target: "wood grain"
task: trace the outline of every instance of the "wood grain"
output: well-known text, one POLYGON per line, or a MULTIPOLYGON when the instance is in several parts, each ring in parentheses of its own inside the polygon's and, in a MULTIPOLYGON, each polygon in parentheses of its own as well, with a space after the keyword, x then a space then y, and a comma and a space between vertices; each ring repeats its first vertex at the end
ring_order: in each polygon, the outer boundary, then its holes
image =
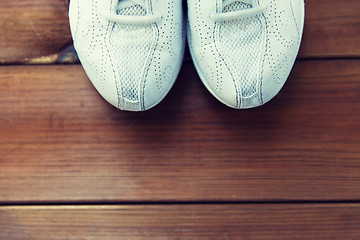
POLYGON ((4 0, 0 0, 0 63, 20 63, 24 62, 45 63, 57 62, 59 58, 65 58, 60 56, 65 48, 72 42, 70 32, 67 13, 68 9, 68 0, 29 0, 25 1, 19 0, 14 0, 10 1, 4 0))
POLYGON ((360 236, 360 204, 354 204, 343 205, 339 204, 330 205, 326 204, 259 204, 251 205, 163 205, 97 206, 93 207, 83 206, 48 207, 44 206, 30 207, 0 207, 0 214, 0 239, 29 240, 82 239, 98 239, 109 240, 116 239, 139 240, 152 239, 163 240, 182 239, 225 240, 236 239, 269 240, 273 239, 282 240, 322 239, 343 240, 358 240, 360 236))
MULTIPOLYGON (((0 63, 49 63, 76 62, 77 59, 74 51, 63 50, 71 43, 71 39, 67 14, 68 10, 68 0, 48 0, 44 1, 36 0, 23 1, 17 0, 10 1, 0 0, 0 63)), ((358 9, 360 9, 360 1, 354 0, 335 1, 329 0, 306 0, 306 20, 302 45, 299 58, 356 57, 360 56, 360 33, 359 29, 360 21, 360 17, 358 9)), ((185 59, 190 60, 189 53, 185 59)))
POLYGON ((306 17, 304 30, 304 34, 301 49, 299 55, 302 58, 317 58, 321 57, 326 58, 356 57, 360 57, 360 30, 359 32, 360 18, 359 12, 360 6, 360 1, 354 0, 335 1, 329 0, 305 0, 306 17))
POLYGON ((263 107, 241 111, 230 109, 215 100, 206 90, 197 77, 192 64, 185 63, 174 88, 161 104, 154 109, 143 113, 122 112, 109 105, 97 94, 80 66, 9 66, 0 68, 0 202, 70 202, 153 201, 261 201, 294 200, 359 200, 360 195, 360 60, 329 60, 325 61, 298 61, 285 87, 277 97, 263 107))

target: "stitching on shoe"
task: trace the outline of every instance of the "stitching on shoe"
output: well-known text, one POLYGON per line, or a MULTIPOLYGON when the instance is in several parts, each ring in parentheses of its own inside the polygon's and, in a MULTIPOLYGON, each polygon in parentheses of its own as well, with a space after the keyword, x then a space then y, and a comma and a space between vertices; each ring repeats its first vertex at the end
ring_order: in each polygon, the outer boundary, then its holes
MULTIPOLYGON (((215 48, 218 53, 224 64, 228 70, 231 76, 235 87, 236 95, 236 107, 239 108, 241 104, 242 95, 241 97, 241 91, 236 83, 235 79, 232 72, 231 71, 225 60, 221 54, 219 48, 216 43, 215 39, 216 33, 215 35, 215 31, 219 31, 221 26, 216 21, 213 33, 214 44, 215 48)), ((216 9, 220 8, 223 6, 218 6, 218 2, 219 3, 217 0, 216 5, 216 9)))
POLYGON ((220 27, 218 23, 215 23, 215 26, 213 32, 213 39, 214 45, 216 50, 219 55, 220 59, 221 59, 228 70, 231 76, 235 87, 236 95, 236 106, 239 107, 241 103, 241 98, 239 98, 239 92, 240 92, 237 85, 232 72, 231 71, 226 62, 221 54, 219 49, 216 43, 215 39, 216 33, 215 33, 217 30, 218 32, 220 27))
POLYGON ((291 12, 293 17, 294 22, 296 27, 298 40, 300 43, 300 34, 299 27, 296 20, 292 4, 291 0, 289 0, 291 12))
MULTIPOLYGON (((145 110, 145 88, 147 77, 149 72, 150 66, 153 60, 159 40, 159 34, 160 36, 159 29, 157 23, 153 23, 152 25, 155 32, 155 36, 154 43, 151 48, 151 54, 148 55, 148 62, 146 65, 146 69, 144 72, 141 82, 142 88, 141 86, 140 101, 142 110, 145 110)), ((150 3, 150 1, 148 1, 149 5, 149 9, 152 13, 152 6, 150 3)))
MULTIPOLYGON (((109 47, 106 47, 107 53, 108 51, 109 58, 114 76, 115 80, 115 84, 118 97, 118 108, 121 109, 121 105, 123 105, 122 93, 122 89, 121 84, 118 83, 120 82, 120 78, 118 81, 114 66, 113 61, 114 56, 111 53, 108 48, 109 47), (121 95, 120 97, 120 93, 121 91, 121 95), (119 86, 117 85, 121 85, 119 86)), ((107 46, 111 47, 110 40, 111 30, 112 32, 116 24, 109 22, 107 28, 105 36, 105 42, 107 42, 107 46), (111 29, 109 32, 110 26, 111 25, 112 25, 111 29), (106 40, 107 36, 109 36, 108 39, 107 38, 106 40)), ((111 11, 111 5, 112 7, 113 0, 111 0, 111 4, 110 9, 111 11)), ((113 50, 112 52, 114 52, 113 50)))
POLYGON ((146 70, 143 75, 143 79, 141 82, 142 84, 141 93, 140 95, 141 97, 140 102, 141 100, 142 109, 145 110, 145 87, 147 79, 151 64, 154 58, 153 58, 155 54, 157 46, 158 46, 159 38, 159 31, 158 27, 156 23, 153 24, 153 29, 155 32, 155 38, 154 43, 151 49, 152 54, 149 54, 148 58, 148 62, 146 68, 146 70))
POLYGON ((261 75, 261 77, 259 83, 259 99, 261 104, 263 104, 263 94, 262 89, 263 89, 264 71, 265 61, 268 55, 268 48, 269 42, 268 35, 268 27, 267 20, 264 14, 262 14, 264 22, 265 22, 265 53, 262 60, 261 75))
MULTIPOLYGON (((262 90, 264 77, 264 72, 265 60, 268 53, 268 27, 267 20, 264 13, 261 14, 261 15, 265 24, 265 53, 262 59, 262 61, 260 77, 258 85, 259 89, 259 100, 260 104, 263 104, 263 94, 262 90)), ((260 16, 259 18, 260 22, 262 22, 260 16)), ((257 3, 260 4, 259 0, 257 0, 257 3)))

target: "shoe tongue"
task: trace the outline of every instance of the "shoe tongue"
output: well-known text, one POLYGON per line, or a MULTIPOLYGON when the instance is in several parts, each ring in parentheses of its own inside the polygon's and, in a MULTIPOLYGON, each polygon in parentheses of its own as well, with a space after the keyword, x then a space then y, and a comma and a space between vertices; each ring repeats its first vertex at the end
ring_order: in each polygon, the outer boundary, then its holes
POLYGON ((240 0, 242 1, 238 1, 238 2, 247 4, 252 5, 253 4, 253 0, 240 0))
POLYGON ((250 8, 252 7, 253 1, 251 0, 243 0, 239 1, 236 1, 232 3, 225 6, 223 10, 225 12, 230 12, 237 11, 250 8))
POLYGON ((117 14, 122 15, 127 15, 138 16, 142 16, 146 15, 146 11, 142 6, 138 5, 134 5, 120 9, 117 10, 117 14))

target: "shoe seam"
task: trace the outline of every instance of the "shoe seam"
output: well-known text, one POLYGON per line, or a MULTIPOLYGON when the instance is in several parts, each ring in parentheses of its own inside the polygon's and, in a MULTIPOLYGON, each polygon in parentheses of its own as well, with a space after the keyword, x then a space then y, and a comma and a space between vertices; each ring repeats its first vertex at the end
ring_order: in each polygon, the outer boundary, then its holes
POLYGON ((262 61, 261 71, 260 76, 258 87, 259 87, 259 99, 261 106, 263 103, 263 88, 264 74, 265 60, 267 59, 268 53, 269 44, 268 33, 268 27, 267 20, 264 13, 262 14, 265 26, 265 52, 262 61))
MULTIPOLYGON (((264 13, 261 14, 263 21, 264 19, 265 31, 265 47, 262 48, 265 48, 265 54, 263 55, 262 62, 260 77, 258 85, 259 89, 259 101, 261 106, 263 103, 263 90, 264 72, 265 61, 268 53, 269 42, 268 41, 268 28, 267 19, 264 13)), ((260 0, 257 0, 257 1, 260 6, 260 0)), ((258 17, 261 23, 262 23, 261 19, 262 18, 258 17)))
MULTIPOLYGON (((106 48, 111 65, 114 76, 115 83, 117 95, 118 97, 118 102, 117 106, 120 110, 123 101, 122 96, 122 88, 118 78, 116 74, 114 64, 113 65, 114 58, 113 60, 114 56, 110 53, 115 51, 109 51, 109 47, 111 47, 110 40, 111 31, 112 31, 113 31, 115 24, 110 22, 108 22, 107 28, 105 36, 105 42, 107 42, 107 46, 110 46, 106 48), (113 25, 112 26, 112 27, 109 26, 113 25), (111 30, 109 29, 111 28, 111 30), (121 92, 121 96, 120 94, 121 92), (121 86, 118 86, 119 85, 121 86)), ((111 3, 110 8, 111 8, 113 1, 114 0, 111 0, 111 3)))
POLYGON ((142 75, 141 86, 142 84, 140 98, 141 106, 142 110, 145 110, 145 87, 151 64, 157 48, 159 40, 159 31, 158 27, 156 23, 154 23, 153 30, 155 31, 154 38, 154 43, 153 43, 147 58, 147 63, 145 64, 145 68, 143 73, 142 75))
MULTIPOLYGON (((241 104, 241 100, 242 98, 241 93, 241 89, 238 88, 240 88, 236 83, 235 79, 232 72, 229 67, 221 53, 220 48, 216 43, 215 36, 215 31, 217 31, 219 33, 221 25, 217 22, 215 22, 214 30, 213 33, 214 45, 217 52, 219 56, 228 70, 231 77, 232 78, 235 89, 236 95, 236 107, 239 108, 241 104)), ((219 6, 218 3, 219 5, 219 1, 222 3, 222 1, 219 0, 216 2, 216 9, 221 9, 223 5, 219 6)))
MULTIPOLYGON (((154 41, 151 47, 150 52, 148 55, 147 60, 147 64, 144 65, 145 67, 144 71, 142 75, 142 79, 140 83, 141 84, 140 102, 142 110, 145 110, 145 88, 149 71, 150 69, 151 64, 154 58, 153 58, 155 54, 159 41, 159 28, 157 23, 153 23, 152 26, 152 27, 154 31, 154 41)), ((149 5, 149 11, 153 12, 152 11, 152 6, 150 3, 150 1, 148 1, 149 5)))
POLYGON ((292 4, 292 2, 293 1, 289 0, 291 12, 292 14, 293 20, 295 24, 297 33, 298 41, 300 42, 301 39, 299 38, 301 38, 298 24, 297 23, 294 12, 292 4))
POLYGON ((233 74, 230 69, 228 65, 222 55, 220 50, 219 49, 218 45, 216 43, 216 39, 215 38, 217 34, 214 32, 218 32, 221 26, 220 27, 219 23, 215 23, 215 25, 213 31, 213 38, 214 46, 220 58, 223 62, 229 72, 230 75, 233 81, 236 93, 236 107, 238 108, 241 104, 241 98, 239 98, 241 94, 241 92, 237 85, 234 77, 233 74))

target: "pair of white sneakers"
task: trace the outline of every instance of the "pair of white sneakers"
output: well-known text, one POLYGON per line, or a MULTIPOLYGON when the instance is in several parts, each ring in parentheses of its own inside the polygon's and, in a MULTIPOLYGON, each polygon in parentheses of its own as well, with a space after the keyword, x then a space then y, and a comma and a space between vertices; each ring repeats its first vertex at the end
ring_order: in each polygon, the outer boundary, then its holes
POLYGON ((210 92, 220 101, 228 106, 239 109, 259 106, 267 102, 277 94, 285 82, 295 61, 300 45, 304 21, 304 0, 187 0, 188 23, 185 24, 181 0, 71 0, 69 13, 71 30, 76 51, 88 76, 99 93, 110 103, 119 109, 131 111, 141 111, 149 109, 158 104, 167 94, 177 78, 183 59, 186 33, 192 58, 201 80, 210 92))

